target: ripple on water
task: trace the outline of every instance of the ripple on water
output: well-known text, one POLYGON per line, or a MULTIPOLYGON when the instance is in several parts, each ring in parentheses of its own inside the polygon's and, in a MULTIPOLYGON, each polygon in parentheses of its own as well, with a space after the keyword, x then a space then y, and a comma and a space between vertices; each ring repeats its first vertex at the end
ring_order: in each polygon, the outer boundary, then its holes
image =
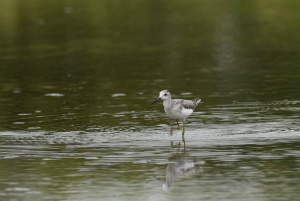
MULTIPOLYGON (((169 135, 170 125, 161 122, 167 118, 164 113, 153 112, 143 113, 124 111, 118 112, 116 118, 127 118, 116 127, 91 127, 90 130, 63 132, 32 131, 28 132, 17 131, 0 133, 2 143, 0 156, 6 168, 1 173, 1 181, 5 186, 5 196, 29 196, 34 197, 34 193, 41 192, 43 196, 49 191, 49 198, 65 199, 65 195, 71 200, 96 200, 100 197, 104 199, 135 200, 146 197, 150 199, 167 200, 181 200, 186 199, 195 200, 212 198, 226 200, 260 199, 262 197, 274 197, 274 195, 286 195, 287 200, 299 196, 297 190, 300 160, 299 156, 300 138, 299 123, 295 113, 287 117, 272 112, 277 110, 269 108, 269 113, 260 112, 261 106, 254 105, 250 107, 225 105, 218 108, 205 108, 200 112, 195 112, 188 121, 186 128, 185 141, 182 141, 181 131, 174 131, 173 137, 169 135), (195 164, 202 170, 200 174, 193 174, 189 177, 176 177, 168 194, 163 191, 163 184, 167 179, 167 170, 173 170, 169 164, 181 164, 183 160, 191 164, 195 164), (140 117, 155 123, 150 126, 140 126, 140 117), (137 117, 133 123, 127 117, 137 117), (15 180, 14 185, 8 183, 15 180), (270 187, 277 191, 269 191, 270 187)), ((25 118, 32 115, 17 115, 25 118)), ((282 106, 276 107, 282 110, 282 106)))

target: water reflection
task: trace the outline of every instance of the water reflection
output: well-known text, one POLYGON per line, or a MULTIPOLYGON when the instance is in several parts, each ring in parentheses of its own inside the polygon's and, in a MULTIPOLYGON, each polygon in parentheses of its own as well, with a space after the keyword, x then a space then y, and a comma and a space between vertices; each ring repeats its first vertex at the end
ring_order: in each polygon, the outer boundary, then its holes
MULTIPOLYGON (((202 168, 197 164, 193 161, 187 158, 186 148, 185 143, 185 139, 182 139, 183 146, 183 150, 181 154, 180 152, 181 148, 181 143, 178 143, 177 153, 168 158, 169 164, 167 165, 166 172, 166 180, 163 184, 162 186, 164 191, 168 191, 174 188, 174 185, 175 179, 182 178, 192 177, 198 174, 203 172, 202 168)), ((171 142, 171 149, 175 148, 173 144, 174 144, 172 140, 171 142)))

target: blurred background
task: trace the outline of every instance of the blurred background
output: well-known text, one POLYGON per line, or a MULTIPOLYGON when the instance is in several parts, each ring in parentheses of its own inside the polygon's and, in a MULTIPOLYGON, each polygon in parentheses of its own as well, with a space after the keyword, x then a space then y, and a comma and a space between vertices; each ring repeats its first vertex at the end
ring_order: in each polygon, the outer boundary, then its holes
MULTIPOLYGON (((207 1, 129 1, 118 0, 110 1, 52 1, 45 0, 7 1, 1 1, 0 66, 1 130, 19 129, 24 130, 33 127, 44 130, 84 130, 90 127, 120 126, 125 117, 111 117, 117 113, 123 111, 139 113, 154 109, 147 106, 157 97, 160 90, 167 89, 171 92, 174 98, 188 98, 200 97, 203 103, 202 107, 208 107, 217 104, 229 104, 235 101, 242 102, 300 100, 300 70, 300 27, 299 0, 283 1, 221 1, 217 0, 207 1)), ((141 126, 154 124, 138 116, 135 122, 141 126)))
MULTIPOLYGON (((2 179, 0 184, 1 196, 8 200, 32 200, 43 195, 45 200, 96 200, 103 195, 105 200, 141 200, 181 200, 191 196, 189 200, 199 200, 198 191, 204 200, 219 200, 224 197, 230 200, 243 200, 248 197, 258 200, 292 200, 298 198, 296 176, 299 172, 300 58, 300 0, 282 0, 185 0, 90 0, 86 1, 72 0, 0 0, 0 135, 2 147, 2 179), (158 97, 159 91, 168 89, 174 98, 192 99, 198 96, 202 101, 188 121, 186 128, 187 146, 191 155, 188 159, 201 161, 201 165, 208 164, 203 177, 199 176, 190 183, 185 183, 173 194, 162 194, 160 188, 170 152, 168 133, 174 122, 165 115, 161 102, 151 106, 149 104, 158 97), (240 166, 229 162, 228 155, 233 156, 240 166), (219 152, 214 154, 216 143, 222 142, 219 152), (245 155, 251 156, 252 165, 245 155), (247 191, 239 188, 251 186, 247 191), (271 164, 264 161, 271 158, 271 164)), ((175 140, 182 144, 179 132, 175 140)))

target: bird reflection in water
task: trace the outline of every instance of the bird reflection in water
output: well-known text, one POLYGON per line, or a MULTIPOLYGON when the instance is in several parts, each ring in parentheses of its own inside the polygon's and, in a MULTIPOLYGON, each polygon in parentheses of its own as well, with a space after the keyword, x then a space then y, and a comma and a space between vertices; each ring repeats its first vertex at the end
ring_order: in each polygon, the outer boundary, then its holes
MULTIPOLYGON (((185 140, 183 139, 182 141, 184 146, 183 147, 183 153, 180 153, 181 147, 181 143, 178 144, 177 153, 173 155, 168 159, 170 162, 167 167, 166 170, 166 180, 163 184, 163 190, 167 191, 171 190, 174 186, 174 183, 175 179, 180 178, 185 178, 194 176, 203 172, 202 168, 194 162, 186 158, 186 153, 185 140)), ((175 148, 173 145, 173 140, 171 143, 171 149, 175 148)))

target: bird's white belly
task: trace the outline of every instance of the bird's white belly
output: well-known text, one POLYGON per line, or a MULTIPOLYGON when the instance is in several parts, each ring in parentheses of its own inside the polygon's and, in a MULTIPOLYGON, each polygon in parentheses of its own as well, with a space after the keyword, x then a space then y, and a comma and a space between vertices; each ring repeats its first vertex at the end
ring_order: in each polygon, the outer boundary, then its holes
POLYGON ((166 109, 165 107, 165 111, 168 116, 172 119, 177 119, 183 121, 190 115, 192 114, 193 110, 191 109, 183 109, 179 111, 175 111, 171 109, 166 109))

